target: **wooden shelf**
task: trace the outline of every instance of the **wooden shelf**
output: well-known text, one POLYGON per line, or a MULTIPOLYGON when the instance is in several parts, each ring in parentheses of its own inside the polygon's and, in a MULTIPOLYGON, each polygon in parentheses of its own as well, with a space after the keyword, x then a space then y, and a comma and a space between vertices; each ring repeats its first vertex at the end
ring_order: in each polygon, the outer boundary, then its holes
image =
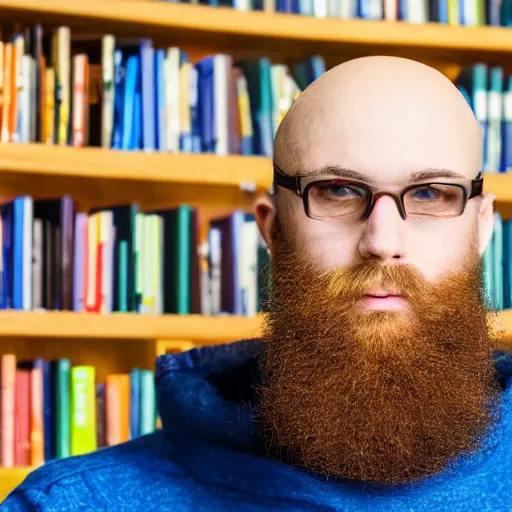
POLYGON ((5 499, 10 492, 22 482, 25 478, 34 468, 30 467, 18 468, 4 468, 0 467, 0 503, 5 499))
POLYGON ((117 151, 91 147, 79 148, 33 144, 2 144, 0 149, 0 196, 7 197, 28 193, 38 197, 53 197, 67 193, 83 203, 90 202, 94 206, 138 200, 142 204, 156 204, 174 202, 212 203, 236 206, 246 204, 252 200, 254 193, 270 187, 272 176, 272 165, 269 159, 256 156, 218 156, 211 154, 172 154, 117 151))
POLYGON ((62 338, 71 339, 126 340, 189 340, 201 345, 205 345, 238 340, 246 338, 258 337, 261 333, 261 316, 253 317, 227 316, 209 317, 198 315, 145 315, 125 313, 101 314, 66 312, 45 312, 1 311, 0 316, 0 338, 44 338, 53 339, 62 338))
POLYGON ((356 53, 381 52, 430 57, 437 60, 443 58, 453 62, 470 61, 484 57, 488 60, 504 60, 512 51, 512 32, 507 27, 461 27, 435 23, 419 25, 400 22, 357 20, 323 19, 293 14, 236 11, 234 9, 143 0, 89 0, 85 2, 71 2, 63 0, 0 0, 0 14, 3 20, 42 21, 52 26, 67 24, 78 29, 92 30, 96 33, 110 32, 120 35, 144 36, 179 44, 190 44, 222 50, 246 50, 282 55, 291 58, 317 53, 334 56, 356 53))

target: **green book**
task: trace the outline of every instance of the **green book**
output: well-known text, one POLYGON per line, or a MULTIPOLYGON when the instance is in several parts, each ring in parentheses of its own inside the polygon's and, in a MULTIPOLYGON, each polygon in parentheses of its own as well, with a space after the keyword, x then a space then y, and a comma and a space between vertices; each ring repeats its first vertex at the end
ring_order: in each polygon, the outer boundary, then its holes
POLYGON ((448 24, 451 25, 459 25, 460 23, 459 6, 459 0, 447 0, 448 2, 448 24))
POLYGON ((156 408, 154 375, 152 371, 148 370, 140 370, 141 394, 140 419, 140 435, 152 433, 155 429, 156 408))
POLYGON ((95 368, 91 366, 76 366, 71 369, 71 455, 78 455, 88 453, 97 449, 96 422, 96 401, 95 378, 95 368))
POLYGON ((61 359, 52 362, 55 386, 54 390, 55 410, 55 423, 54 438, 55 454, 56 458, 63 458, 71 456, 70 425, 70 375, 71 365, 69 359, 61 359))
POLYGON ((503 289, 503 228, 502 219, 499 213, 497 211, 494 215, 495 222, 494 223, 494 231, 492 239, 493 247, 493 272, 492 276, 493 280, 493 304, 495 309, 499 311, 503 309, 504 296, 503 289))

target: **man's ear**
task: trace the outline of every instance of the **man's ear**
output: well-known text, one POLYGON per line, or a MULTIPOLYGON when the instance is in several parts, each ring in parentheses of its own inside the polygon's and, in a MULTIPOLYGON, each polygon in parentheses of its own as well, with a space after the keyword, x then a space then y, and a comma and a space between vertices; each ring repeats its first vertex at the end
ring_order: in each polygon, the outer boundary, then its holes
POLYGON ((275 205, 268 195, 262 195, 257 198, 254 203, 255 218, 261 234, 268 248, 271 248, 271 229, 276 212, 275 205))
POLYGON ((487 247, 492 237, 494 229, 494 204, 496 196, 488 192, 484 197, 480 205, 478 222, 479 228, 479 252, 481 256, 487 247))

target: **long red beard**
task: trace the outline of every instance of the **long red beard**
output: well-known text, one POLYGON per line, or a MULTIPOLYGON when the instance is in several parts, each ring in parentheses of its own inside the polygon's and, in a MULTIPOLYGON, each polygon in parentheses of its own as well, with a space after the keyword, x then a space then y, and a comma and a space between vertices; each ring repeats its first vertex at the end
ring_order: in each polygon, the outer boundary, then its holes
POLYGON ((264 330, 265 350, 261 362, 262 385, 259 390, 259 417, 270 455, 325 476, 391 485, 414 481, 443 471, 459 456, 469 455, 481 448, 484 440, 500 416, 499 402, 500 390, 496 377, 493 355, 494 347, 489 335, 488 312, 484 306, 479 257, 471 255, 462 269, 447 276, 434 285, 427 283, 413 267, 406 265, 382 266, 372 263, 322 273, 302 258, 292 242, 284 236, 277 224, 273 237, 271 273, 272 310, 268 312, 264 330), (362 294, 370 285, 389 285, 405 294, 412 305, 411 312, 365 312, 359 307, 362 294))

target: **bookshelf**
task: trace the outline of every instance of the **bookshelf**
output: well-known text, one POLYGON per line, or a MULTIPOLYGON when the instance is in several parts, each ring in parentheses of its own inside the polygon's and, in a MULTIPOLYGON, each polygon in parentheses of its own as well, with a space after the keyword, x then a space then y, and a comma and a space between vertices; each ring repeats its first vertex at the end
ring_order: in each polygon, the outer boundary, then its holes
POLYGON ((322 19, 290 14, 259 12, 243 12, 225 8, 144 0, 89 0, 85 2, 69 2, 65 0, 0 0, 0 14, 3 19, 42 21, 52 25, 67 24, 80 29, 92 29, 97 33, 113 31, 119 35, 142 36, 199 47, 213 47, 217 50, 236 51, 254 49, 260 53, 279 53, 287 58, 321 53, 325 56, 338 56, 344 53, 384 52, 421 57, 430 57, 436 61, 445 58, 453 62, 473 61, 483 56, 488 60, 504 60, 512 51, 512 33, 505 27, 458 27, 432 23, 417 25, 400 22, 384 22, 361 20, 322 19))
POLYGON ((208 345, 257 336, 261 334, 262 316, 249 317, 227 316, 206 317, 199 315, 148 315, 124 313, 101 314, 58 311, 27 312, 21 311, 2 311, 0 315, 0 338, 15 338, 111 340, 117 340, 121 343, 126 340, 186 340, 199 345, 208 345))
POLYGON ((34 468, 0 468, 0 503, 7 495, 11 490, 21 483, 24 479, 34 468))
MULTIPOLYGON (((321 53, 328 66, 359 55, 382 53, 412 57, 436 67, 450 77, 455 76, 461 66, 479 59, 506 66, 512 54, 512 31, 502 27, 457 27, 433 23, 414 25, 402 22, 381 22, 362 20, 321 19, 290 14, 237 11, 233 9, 145 0, 92 0, 77 2, 65 0, 0 0, 1 21, 41 22, 50 27, 69 24, 75 32, 114 33, 118 36, 150 37, 159 45, 177 45, 188 50, 193 58, 213 52, 228 52, 236 58, 264 55, 285 62, 321 53)), ((268 189, 272 176, 270 158, 256 157, 148 153, 50 146, 39 144, 2 144, 0 155, 0 198, 7 199, 24 193, 40 198, 71 194, 84 209, 137 200, 143 208, 169 206, 185 202, 212 208, 212 212, 242 208, 249 210, 256 195, 268 189)), ((119 314, 105 315, 68 312, 36 312, 2 311, 0 315, 0 353, 14 351, 21 357, 70 357, 78 364, 94 364, 100 379, 108 372, 116 372, 135 365, 152 367, 156 355, 193 346, 226 342, 261 335, 262 318, 119 314)), ((507 218, 512 218, 512 175, 488 174, 485 178, 485 191, 496 193, 498 210, 507 218)), ((10 490, 20 483, 32 468, 0 468, 0 503, 10 490)), ((506 334, 503 348, 512 350, 512 313, 511 309, 500 314, 506 334)))

